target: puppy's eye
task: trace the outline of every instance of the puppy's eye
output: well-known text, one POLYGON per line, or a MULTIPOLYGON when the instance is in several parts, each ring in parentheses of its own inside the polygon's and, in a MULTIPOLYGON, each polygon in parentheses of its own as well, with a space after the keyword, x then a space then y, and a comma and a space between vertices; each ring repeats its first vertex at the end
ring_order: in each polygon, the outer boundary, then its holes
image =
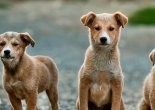
POLYGON ((101 29, 98 25, 96 28, 95 26, 95 30, 98 31, 101 29))
POLYGON ((5 44, 5 42, 2 42, 1 41, 0 46, 4 46, 5 44))
POLYGON ((114 27, 109 27, 109 31, 113 31, 114 29, 114 27))
POLYGON ((18 46, 20 44, 16 43, 12 43, 13 46, 18 46))

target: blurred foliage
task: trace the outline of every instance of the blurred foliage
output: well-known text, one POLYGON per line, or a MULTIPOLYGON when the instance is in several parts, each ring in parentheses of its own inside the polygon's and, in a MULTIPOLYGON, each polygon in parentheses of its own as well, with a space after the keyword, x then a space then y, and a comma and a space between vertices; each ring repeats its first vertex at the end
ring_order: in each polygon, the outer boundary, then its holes
POLYGON ((148 25, 155 25, 155 7, 147 7, 142 9, 141 9, 134 12, 129 18, 129 23, 133 25, 141 25, 139 24, 148 25))
POLYGON ((11 3, 7 2, 0 2, 0 10, 3 9, 7 9, 11 7, 11 3))

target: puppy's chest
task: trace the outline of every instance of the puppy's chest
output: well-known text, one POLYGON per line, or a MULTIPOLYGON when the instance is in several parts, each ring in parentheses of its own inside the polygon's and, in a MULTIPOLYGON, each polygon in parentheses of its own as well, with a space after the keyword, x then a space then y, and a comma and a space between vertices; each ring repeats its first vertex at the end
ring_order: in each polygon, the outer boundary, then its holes
POLYGON ((90 101, 91 101, 97 105, 99 107, 105 104, 108 104, 110 102, 111 98, 111 88, 110 84, 106 83, 100 83, 102 84, 96 83, 92 83, 90 87, 90 101))
POLYGON ((109 103, 111 99, 111 85, 110 81, 112 73, 111 75, 111 73, 107 71, 103 72, 99 71, 95 71, 97 72, 93 72, 95 73, 91 75, 93 75, 92 77, 92 81, 90 85, 90 92, 89 96, 90 100, 91 101, 99 107, 101 106, 109 103))
POLYGON ((101 56, 99 57, 98 55, 97 57, 93 59, 93 64, 94 68, 98 71, 115 71, 116 67, 115 66, 115 62, 114 62, 111 60, 109 60, 101 56))
POLYGON ((18 81, 11 80, 7 82, 6 82, 4 86, 7 92, 12 93, 17 97, 20 99, 23 99, 24 97, 25 87, 23 83, 23 82, 18 80, 18 81))

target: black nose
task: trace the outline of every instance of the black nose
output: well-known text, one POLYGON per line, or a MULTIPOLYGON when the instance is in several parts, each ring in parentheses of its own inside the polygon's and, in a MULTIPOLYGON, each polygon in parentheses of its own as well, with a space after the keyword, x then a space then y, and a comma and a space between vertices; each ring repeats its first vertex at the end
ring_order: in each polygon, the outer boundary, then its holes
POLYGON ((5 56, 9 56, 10 54, 10 50, 4 50, 4 52, 5 56))
POLYGON ((100 39, 101 43, 106 43, 107 42, 107 38, 105 37, 101 37, 100 39))

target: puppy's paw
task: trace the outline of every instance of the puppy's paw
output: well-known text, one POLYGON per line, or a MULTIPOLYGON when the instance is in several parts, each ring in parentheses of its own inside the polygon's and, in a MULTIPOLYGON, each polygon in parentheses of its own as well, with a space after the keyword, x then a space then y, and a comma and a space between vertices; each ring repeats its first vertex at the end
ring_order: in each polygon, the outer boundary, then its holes
POLYGON ((150 52, 149 57, 152 62, 154 66, 155 63, 155 49, 154 49, 150 52))

